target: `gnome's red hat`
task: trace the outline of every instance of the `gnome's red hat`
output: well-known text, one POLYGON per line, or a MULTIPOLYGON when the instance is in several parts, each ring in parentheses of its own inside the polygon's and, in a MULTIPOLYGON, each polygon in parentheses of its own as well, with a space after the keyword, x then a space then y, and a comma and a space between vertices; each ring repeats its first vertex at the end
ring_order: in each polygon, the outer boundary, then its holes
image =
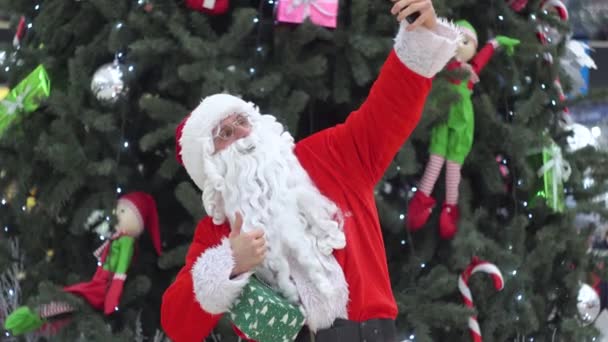
POLYGON ((155 200, 150 194, 143 192, 132 192, 124 195, 119 198, 119 203, 122 203, 134 209, 134 212, 139 215, 140 222, 143 224, 145 230, 147 230, 156 251, 159 256, 161 255, 161 242, 160 235, 158 214, 155 200))

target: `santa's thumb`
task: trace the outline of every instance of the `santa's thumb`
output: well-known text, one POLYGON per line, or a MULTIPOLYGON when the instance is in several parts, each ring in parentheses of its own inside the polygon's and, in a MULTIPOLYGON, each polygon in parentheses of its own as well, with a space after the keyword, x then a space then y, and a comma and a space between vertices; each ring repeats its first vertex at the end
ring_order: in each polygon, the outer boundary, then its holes
POLYGON ((239 213, 241 212, 236 212, 235 215, 235 220, 233 224, 231 226, 231 231, 230 235, 235 236, 237 236, 241 234, 241 231, 243 223, 243 219, 241 214, 239 213))

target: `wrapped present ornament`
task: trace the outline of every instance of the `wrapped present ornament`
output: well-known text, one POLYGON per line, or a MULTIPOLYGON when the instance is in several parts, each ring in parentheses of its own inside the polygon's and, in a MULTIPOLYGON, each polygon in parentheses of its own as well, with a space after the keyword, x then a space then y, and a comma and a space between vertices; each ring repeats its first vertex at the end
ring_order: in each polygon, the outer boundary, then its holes
POLYGON ((509 6, 512 10, 516 12, 520 12, 527 6, 528 0, 507 0, 507 2, 509 6))
POLYGON ((43 65, 40 65, 11 90, 8 94, 0 103, 0 134, 5 130, 12 121, 16 118, 18 113, 23 112, 31 112, 36 110, 40 105, 41 101, 50 95, 50 80, 46 71, 43 65))
POLYGON ((338 0, 280 0, 278 5, 277 18, 278 22, 293 23, 302 23, 305 19, 309 18, 311 22, 317 25, 332 28, 336 28, 337 24, 338 6, 338 0))
POLYGON ((531 161, 536 169, 536 173, 538 177, 538 182, 536 182, 535 191, 531 203, 534 204, 541 199, 545 201, 548 206, 557 212, 563 212, 565 206, 564 197, 564 190, 563 183, 569 179, 571 172, 571 168, 569 164, 563 157, 561 148, 551 139, 547 137, 547 143, 542 149, 531 154, 531 161))
POLYGON ((264 283, 252 276, 233 306, 229 312, 230 319, 235 326, 248 338, 258 341, 269 341, 290 342, 295 340, 305 322, 305 317, 301 309, 297 306, 289 302, 264 283))
POLYGON ((219 15, 223 14, 227 12, 229 8, 229 0, 186 0, 186 6, 194 10, 212 15, 219 15))

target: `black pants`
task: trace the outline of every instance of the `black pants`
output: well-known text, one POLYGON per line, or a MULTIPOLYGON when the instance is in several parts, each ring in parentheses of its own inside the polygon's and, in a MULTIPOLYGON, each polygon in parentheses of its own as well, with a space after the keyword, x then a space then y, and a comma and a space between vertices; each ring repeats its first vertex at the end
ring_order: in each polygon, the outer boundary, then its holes
POLYGON ((608 282, 606 281, 601 281, 599 286, 601 309, 602 310, 608 307, 608 282))
POLYGON ((387 319, 377 319, 361 322, 357 322, 341 319, 337 319, 330 328, 320 330, 315 334, 311 333, 306 326, 302 329, 295 342, 397 342, 395 322, 393 320, 387 319))

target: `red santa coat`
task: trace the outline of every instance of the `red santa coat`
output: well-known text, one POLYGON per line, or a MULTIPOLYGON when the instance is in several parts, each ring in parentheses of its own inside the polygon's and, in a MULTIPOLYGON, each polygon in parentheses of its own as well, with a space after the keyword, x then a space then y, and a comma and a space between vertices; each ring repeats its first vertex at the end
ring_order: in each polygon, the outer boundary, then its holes
MULTIPOLYGON (((334 251, 334 255, 343 270, 349 288, 348 319, 356 321, 383 318, 396 319, 397 307, 392 291, 388 271, 383 239, 374 197, 374 188, 399 149, 417 125, 432 82, 430 77, 422 76, 409 68, 402 62, 403 58, 392 50, 373 86, 367 99, 358 110, 352 112, 344 123, 312 135, 296 144, 295 152, 300 162, 320 191, 339 206, 344 213, 345 249, 334 251)), ((222 239, 228 236, 230 230, 228 225, 215 226, 209 216, 199 222, 192 244, 187 254, 186 263, 179 273, 175 281, 164 294, 162 304, 161 323, 168 336, 176 342, 197 342, 208 336, 222 316, 207 313, 195 299, 191 270, 198 257, 207 250, 220 244, 222 239)), ((455 38, 453 46, 449 46, 445 60, 434 64, 431 76, 443 67, 453 54, 457 44, 455 38)), ((423 60, 417 57, 412 63, 423 60)))

